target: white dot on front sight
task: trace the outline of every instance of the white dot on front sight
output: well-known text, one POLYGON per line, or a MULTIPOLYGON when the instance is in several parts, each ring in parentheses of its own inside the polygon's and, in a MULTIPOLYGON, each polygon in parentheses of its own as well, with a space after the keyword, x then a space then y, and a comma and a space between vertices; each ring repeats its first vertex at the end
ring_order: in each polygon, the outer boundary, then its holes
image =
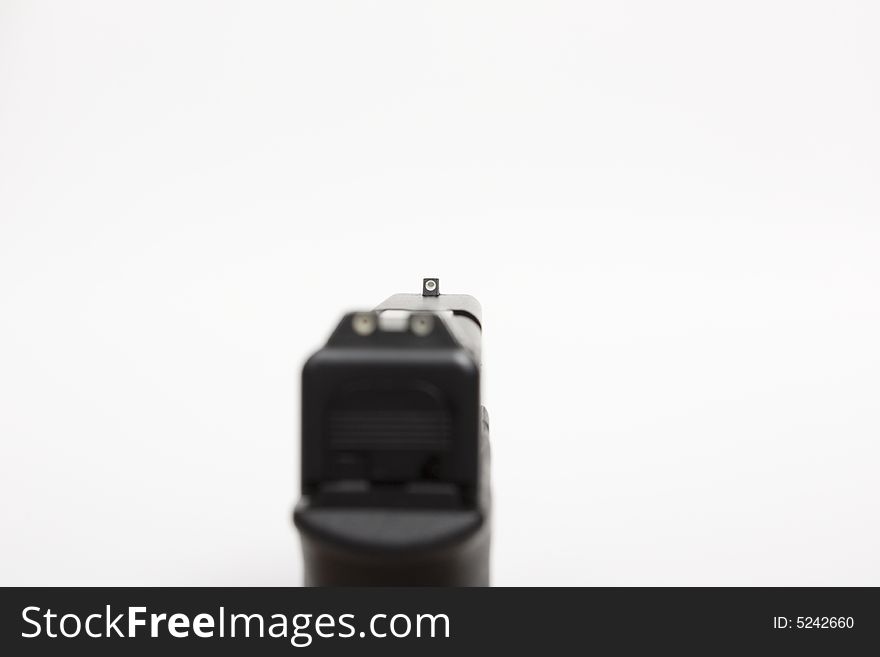
POLYGON ((435 290, 437 285, 435 280, 429 280, 425 282, 425 286, 428 291, 433 291, 435 290))

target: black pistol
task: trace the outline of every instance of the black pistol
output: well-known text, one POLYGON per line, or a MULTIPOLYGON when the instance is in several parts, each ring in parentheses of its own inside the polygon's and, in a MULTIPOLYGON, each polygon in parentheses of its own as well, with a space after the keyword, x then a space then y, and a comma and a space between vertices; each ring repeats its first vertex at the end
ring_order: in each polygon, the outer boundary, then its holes
POLYGON ((301 535, 306 586, 411 585, 450 586, 485 586, 489 584, 490 512, 488 417, 481 403, 481 307, 470 295, 440 294, 438 278, 425 278, 421 294, 395 294, 371 311, 346 314, 323 347, 308 359, 302 371, 301 498, 294 512, 294 522, 301 535))

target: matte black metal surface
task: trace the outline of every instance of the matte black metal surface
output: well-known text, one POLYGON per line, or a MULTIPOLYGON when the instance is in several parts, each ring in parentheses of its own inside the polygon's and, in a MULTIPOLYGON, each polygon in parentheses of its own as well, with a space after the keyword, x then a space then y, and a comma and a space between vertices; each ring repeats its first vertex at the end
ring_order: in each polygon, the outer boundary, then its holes
POLYGON ((423 294, 395 294, 373 311, 345 314, 325 345, 307 361, 302 374, 301 499, 293 515, 302 540, 307 585, 485 585, 489 584, 490 508, 488 420, 480 398, 481 309, 471 295, 440 295, 438 279, 424 279, 423 294))

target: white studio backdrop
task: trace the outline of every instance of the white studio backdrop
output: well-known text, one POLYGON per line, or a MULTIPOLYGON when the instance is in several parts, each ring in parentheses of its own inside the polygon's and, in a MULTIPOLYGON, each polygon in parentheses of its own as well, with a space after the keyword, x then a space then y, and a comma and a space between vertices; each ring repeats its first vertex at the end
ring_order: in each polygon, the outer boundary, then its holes
POLYGON ((439 275, 443 291, 472 293, 485 307, 485 394, 492 421, 495 502, 493 580, 497 585, 880 585, 880 304, 880 8, 873 2, 177 2, 5 2, 0 12, 0 585, 295 585, 301 581, 299 546, 289 518, 297 493, 298 368, 347 310, 371 307, 393 292, 418 291, 422 276, 439 275))

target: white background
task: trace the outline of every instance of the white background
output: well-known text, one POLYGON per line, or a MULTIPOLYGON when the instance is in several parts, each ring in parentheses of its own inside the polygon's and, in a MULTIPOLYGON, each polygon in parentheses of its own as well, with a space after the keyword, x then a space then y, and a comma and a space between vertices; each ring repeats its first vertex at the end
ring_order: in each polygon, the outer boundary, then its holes
POLYGON ((393 292, 418 291, 422 275, 440 275, 443 291, 475 294, 485 307, 485 397, 491 414, 496 498, 494 584, 579 585, 880 585, 880 38, 880 9, 872 2, 338 2, 2 2, 0 14, 0 584, 285 585, 301 582, 299 546, 289 518, 297 493, 298 369, 346 310, 371 307, 393 292))

